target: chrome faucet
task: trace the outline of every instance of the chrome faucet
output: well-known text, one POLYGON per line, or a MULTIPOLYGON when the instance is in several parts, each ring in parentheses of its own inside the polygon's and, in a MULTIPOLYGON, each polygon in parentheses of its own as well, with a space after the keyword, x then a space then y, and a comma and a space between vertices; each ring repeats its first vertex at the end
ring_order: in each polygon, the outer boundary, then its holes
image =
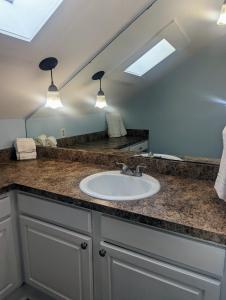
POLYGON ((134 176, 139 177, 141 177, 143 174, 142 169, 146 169, 148 167, 144 165, 137 165, 137 166, 134 172, 134 176))
POLYGON ((124 175, 134 176, 137 177, 141 177, 143 175, 142 170, 142 169, 147 168, 146 166, 142 165, 138 165, 134 170, 130 168, 124 163, 120 163, 116 162, 116 165, 121 165, 122 167, 121 171, 120 173, 124 175))
POLYGON ((134 176, 133 175, 133 170, 132 170, 124 163, 122 163, 116 162, 116 165, 121 165, 122 167, 122 168, 120 173, 124 175, 134 176))

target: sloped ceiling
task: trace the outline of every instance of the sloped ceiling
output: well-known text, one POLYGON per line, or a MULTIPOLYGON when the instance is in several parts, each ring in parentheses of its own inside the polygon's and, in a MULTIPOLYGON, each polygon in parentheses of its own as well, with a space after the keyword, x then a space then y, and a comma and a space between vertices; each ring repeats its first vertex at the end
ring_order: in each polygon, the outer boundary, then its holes
POLYGON ((219 44, 219 40, 223 45, 223 51, 226 51, 225 45, 226 37, 226 26, 217 26, 217 21, 223 0, 191 0, 187 1, 177 0, 158 0, 154 5, 141 16, 128 28, 91 63, 83 70, 67 85, 60 91, 65 105, 69 104, 79 111, 87 110, 88 111, 94 110, 95 99, 98 87, 98 83, 92 81, 91 78, 94 73, 101 69, 106 72, 103 82, 103 88, 109 105, 113 106, 119 102, 129 98, 140 90, 158 80, 162 79, 164 75, 171 71, 189 57, 196 54, 199 50, 212 44, 219 44), (159 38, 165 38, 173 44, 177 49, 176 53, 161 63, 141 78, 126 74, 124 71, 128 65, 137 59, 146 50, 150 48, 149 44, 159 38))
POLYGON ((49 74, 39 70, 38 65, 43 58, 50 56, 54 56, 58 58, 59 64, 54 74, 55 82, 60 86, 77 70, 102 47, 141 10, 152 1, 148 0, 111 0, 107 1, 99 0, 86 1, 82 0, 65 0, 52 17, 34 39, 30 43, 0 34, 0 118, 24 118, 38 107, 45 102, 45 96, 49 81, 49 74))

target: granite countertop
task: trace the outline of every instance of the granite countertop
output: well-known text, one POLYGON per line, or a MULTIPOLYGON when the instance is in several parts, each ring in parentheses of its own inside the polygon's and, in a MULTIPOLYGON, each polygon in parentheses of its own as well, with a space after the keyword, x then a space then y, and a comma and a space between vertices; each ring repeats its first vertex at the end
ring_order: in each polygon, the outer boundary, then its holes
POLYGON ((226 203, 218 199, 213 187, 214 182, 209 180, 199 180, 155 173, 149 173, 160 181, 161 185, 161 189, 159 193, 147 199, 135 201, 122 202, 106 201, 90 197, 80 191, 79 184, 84 177, 97 172, 108 170, 109 168, 105 166, 76 162, 41 159, 32 161, 11 161, 4 163, 0 163, 0 193, 4 193, 12 189, 18 189, 22 191, 29 192, 47 197, 51 197, 54 200, 61 201, 86 208, 95 210, 127 219, 180 233, 185 234, 208 241, 226 245, 226 203))
POLYGON ((84 143, 78 143, 74 145, 68 146, 67 147, 76 149, 95 150, 95 149, 102 150, 108 150, 121 149, 140 142, 148 140, 141 136, 122 136, 124 137, 112 138, 107 137, 99 140, 86 142, 84 143))

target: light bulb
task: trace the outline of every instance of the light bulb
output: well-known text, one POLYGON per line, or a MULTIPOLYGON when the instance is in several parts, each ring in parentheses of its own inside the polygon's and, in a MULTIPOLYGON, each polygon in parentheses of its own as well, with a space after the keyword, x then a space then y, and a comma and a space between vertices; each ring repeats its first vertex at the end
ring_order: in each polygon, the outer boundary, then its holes
POLYGON ((59 91, 48 91, 47 94, 47 99, 45 107, 51 108, 53 109, 62 108, 63 106, 62 101, 61 103, 60 95, 59 91))
POLYGON ((48 89, 47 96, 47 100, 45 106, 46 107, 54 109, 61 108, 63 107, 63 105, 60 98, 60 94, 58 89, 54 83, 52 82, 48 89))
POLYGON ((101 109, 106 108, 104 107, 108 107, 107 106, 105 95, 97 95, 95 107, 97 107, 101 109))

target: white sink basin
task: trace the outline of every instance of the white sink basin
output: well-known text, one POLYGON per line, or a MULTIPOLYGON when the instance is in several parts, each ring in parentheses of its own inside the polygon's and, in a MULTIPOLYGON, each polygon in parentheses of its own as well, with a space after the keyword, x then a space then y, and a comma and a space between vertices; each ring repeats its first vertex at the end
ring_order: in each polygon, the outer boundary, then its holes
POLYGON ((127 175, 123 175, 118 171, 109 171, 95 174, 87 177, 80 182, 80 189, 85 193, 93 197, 102 199, 106 200, 123 201, 143 199, 144 198, 149 197, 157 193, 160 189, 160 185, 159 181, 152 177, 144 174, 140 177, 129 176, 127 175))

